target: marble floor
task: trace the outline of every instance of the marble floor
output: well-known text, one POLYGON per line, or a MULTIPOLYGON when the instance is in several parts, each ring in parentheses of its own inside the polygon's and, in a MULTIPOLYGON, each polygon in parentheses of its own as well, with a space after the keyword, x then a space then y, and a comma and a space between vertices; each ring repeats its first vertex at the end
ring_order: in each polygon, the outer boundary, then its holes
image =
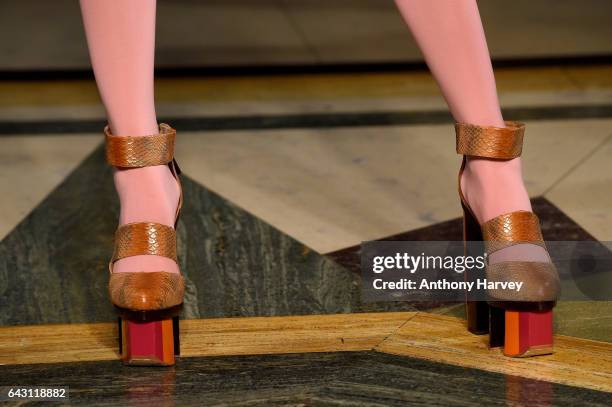
MULTIPOLYGON (((253 0, 158 0, 157 5, 159 23, 157 27, 157 62, 162 67, 199 67, 277 65, 299 65, 406 62, 422 61, 422 57, 393 0, 256 0, 256 7, 253 0)), ((486 0, 478 4, 492 56, 499 59, 545 57, 606 55, 612 51, 609 39, 612 35, 609 19, 612 7, 608 0, 559 1, 555 0, 514 0, 510 8, 504 0, 486 0)), ((40 66, 53 69, 89 69, 89 62, 78 3, 71 0, 23 0, 16 2, 4 2, 0 20, 0 27, 12 35, 0 36, 0 70, 36 70, 40 66)))
MULTIPOLYGON (((365 240, 461 240, 460 212, 455 187, 459 159, 455 154, 451 119, 427 72, 370 73, 222 78, 162 78, 158 85, 159 113, 179 130, 176 155, 184 172, 185 204, 178 230, 180 264, 187 281, 184 322, 245 321, 362 315, 375 321, 395 312, 430 316, 461 326, 462 305, 449 303, 365 303, 360 299, 359 244, 365 240)), ((114 344, 102 341, 103 356, 62 356, 40 364, 12 359, 15 347, 30 345, 21 332, 38 328, 53 330, 107 326, 115 317, 106 297, 107 267, 118 210, 109 167, 104 162, 101 133, 103 114, 92 82, 79 80, 61 83, 0 81, 0 140, 0 157, 6 169, 0 175, 0 240, 0 385, 60 382, 68 370, 81 372, 65 383, 74 389, 74 404, 135 404, 171 400, 183 405, 205 396, 207 405, 475 405, 486 399, 489 405, 607 405, 612 371, 592 366, 602 384, 590 386, 583 380, 557 375, 560 366, 545 360, 523 369, 513 364, 470 364, 451 355, 458 354, 451 344, 446 357, 433 356, 435 349, 400 353, 382 337, 352 349, 333 346, 292 351, 290 346, 267 352, 235 350, 212 355, 205 348, 188 354, 174 369, 143 375, 106 359, 115 357, 114 344), (87 383, 108 381, 108 377, 120 377, 104 396, 87 383), (449 391, 441 395, 426 387, 439 380, 449 383, 449 391), (525 399, 537 389, 539 399, 525 399), (145 392, 154 399, 141 399, 145 392)), ((505 117, 527 122, 524 167, 526 185, 547 240, 612 240, 612 66, 592 66, 502 69, 497 73, 505 117)), ((612 344, 612 302, 560 302, 555 313, 555 329, 568 348, 596 344, 608 361, 612 344)), ((469 348, 487 360, 489 350, 474 341, 469 348)), ((388 332, 400 335, 405 321, 388 332)), ((571 366, 561 350, 559 362, 571 366)), ((314 324, 303 332, 317 332, 314 324)))
POLYGON ((0 386, 15 382, 24 384, 31 383, 59 383, 72 389, 70 400, 71 404, 111 406, 136 405, 292 406, 397 406, 416 405, 439 406, 505 406, 509 405, 550 406, 607 406, 610 394, 515 376, 492 373, 480 370, 373 352, 352 352, 348 353, 316 353, 255 356, 230 356, 181 359, 175 367, 167 369, 125 367, 115 361, 28 365, 1 368, 0 386), (440 392, 440 383, 444 384, 444 393, 440 392), (6 373, 10 368, 10 382, 6 373))

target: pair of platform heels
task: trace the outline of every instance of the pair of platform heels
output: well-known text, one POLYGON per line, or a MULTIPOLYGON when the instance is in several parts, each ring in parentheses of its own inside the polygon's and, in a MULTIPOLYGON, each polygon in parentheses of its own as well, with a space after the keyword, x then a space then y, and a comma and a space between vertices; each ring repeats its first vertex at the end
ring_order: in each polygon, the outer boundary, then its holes
MULTIPOLYGON (((112 273, 113 262, 126 257, 140 255, 159 255, 177 261, 175 228, 152 222, 119 225, 115 237, 115 250, 109 266, 110 273, 109 290, 111 300, 119 312, 118 326, 121 358, 125 364, 140 365, 172 365, 180 352, 178 313, 183 302, 184 280, 181 274, 163 272, 142 272, 112 273)), ((559 290, 558 276, 552 263, 513 261, 487 265, 486 278, 490 281, 524 281, 529 289, 511 297, 503 291, 492 290, 488 291, 489 301, 467 301, 468 330, 477 334, 489 334, 491 347, 503 346, 506 356, 520 357, 552 353, 552 312, 559 290)), ((527 243, 539 245, 545 248, 537 216, 531 212, 521 211, 504 214, 479 225, 459 187, 459 193, 464 211, 464 241, 484 241, 488 254, 513 245, 527 243)), ((168 165, 180 186, 180 170, 174 159, 174 144, 176 133, 170 126, 162 124, 158 135, 135 137, 115 136, 105 129, 107 162, 115 167, 132 168, 159 165, 168 165)), ((486 127, 463 124, 456 124, 457 152, 464 156, 459 180, 469 156, 506 160, 521 156, 524 125, 508 121, 505 128, 486 127)), ((178 220, 182 199, 182 191, 175 219, 178 220)))

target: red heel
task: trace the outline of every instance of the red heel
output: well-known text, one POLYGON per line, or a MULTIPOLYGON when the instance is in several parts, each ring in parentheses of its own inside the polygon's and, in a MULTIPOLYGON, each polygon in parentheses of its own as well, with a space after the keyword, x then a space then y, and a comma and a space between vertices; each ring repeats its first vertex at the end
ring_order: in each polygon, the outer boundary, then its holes
POLYGON ((552 310, 542 311, 517 311, 505 310, 505 326, 504 355, 514 357, 526 357, 538 355, 553 354, 553 317, 552 310))
POLYGON ((178 325, 178 317, 174 317, 155 321, 146 321, 128 320, 119 318, 120 349, 121 359, 125 364, 130 365, 169 366, 175 364, 175 356, 180 353, 178 338, 179 338, 178 325))

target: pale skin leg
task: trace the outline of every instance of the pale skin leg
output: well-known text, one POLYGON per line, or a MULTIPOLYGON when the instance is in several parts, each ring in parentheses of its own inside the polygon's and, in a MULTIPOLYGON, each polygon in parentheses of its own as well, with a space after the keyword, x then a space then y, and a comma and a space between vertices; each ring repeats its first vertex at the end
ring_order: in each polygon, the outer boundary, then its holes
MULTIPOLYGON (((90 55, 99 91, 106 110, 112 133, 119 136, 139 136, 157 134, 158 130, 154 101, 153 82, 156 0, 124 0, 118 1, 80 0, 81 8, 90 55)), ((179 195, 178 186, 167 165, 132 169, 117 169, 113 175, 121 205, 120 224, 151 221, 173 226, 179 195)), ((116 261, 113 272, 159 271, 178 272, 178 267, 174 261, 160 256, 135 256, 116 261)))
MULTIPOLYGON (((100 93, 107 111, 113 133, 119 135, 144 135, 157 133, 153 93, 153 63, 156 0, 137 0, 109 1, 81 0, 82 13, 93 66, 100 93)), ((473 124, 503 126, 491 65, 477 6, 474 0, 396 0, 399 7, 421 49, 434 76, 438 82, 456 120, 473 124)), ((462 181, 462 188, 479 221, 483 222, 500 214, 518 210, 532 210, 522 180, 520 159, 501 161, 474 158, 469 160, 462 181)), ((115 171, 115 182, 121 203, 120 224, 142 221, 151 221, 172 225, 178 200, 178 188, 167 166, 115 171)), ((115 271, 179 271, 172 260, 154 256, 137 256, 116 262, 115 271)))
MULTIPOLYGON (((395 0, 424 56, 428 66, 440 87, 454 118, 458 122, 490 126, 504 127, 489 54, 476 0, 395 0)), ((518 210, 532 211, 530 201, 523 182, 520 158, 504 161, 476 158, 469 158, 461 182, 462 190, 478 221, 482 223, 499 215, 518 210)), ((495 253, 491 261, 515 260, 520 251, 521 260, 547 261, 548 257, 541 247, 529 245, 530 250, 524 250, 524 244, 495 253)))

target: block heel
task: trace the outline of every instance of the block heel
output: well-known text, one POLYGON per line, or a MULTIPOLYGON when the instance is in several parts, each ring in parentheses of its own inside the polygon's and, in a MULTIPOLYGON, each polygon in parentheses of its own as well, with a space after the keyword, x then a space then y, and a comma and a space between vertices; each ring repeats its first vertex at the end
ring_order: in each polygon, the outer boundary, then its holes
POLYGON ((118 327, 120 342, 120 357, 123 363, 127 365, 150 366, 170 366, 175 364, 175 356, 180 354, 179 331, 178 315, 170 318, 147 321, 143 321, 138 319, 127 319, 124 317, 118 317, 118 327))
POLYGON ((505 310, 494 306, 489 306, 490 309, 489 314, 489 347, 492 348, 503 347, 505 342, 505 310))
POLYGON ((469 332, 478 335, 483 335, 489 333, 489 321, 490 307, 485 301, 466 301, 466 308, 467 324, 469 332))
POLYGON ((511 357, 526 357, 540 355, 553 354, 553 314, 552 310, 542 311, 519 311, 505 310, 505 319, 504 354, 511 357))

